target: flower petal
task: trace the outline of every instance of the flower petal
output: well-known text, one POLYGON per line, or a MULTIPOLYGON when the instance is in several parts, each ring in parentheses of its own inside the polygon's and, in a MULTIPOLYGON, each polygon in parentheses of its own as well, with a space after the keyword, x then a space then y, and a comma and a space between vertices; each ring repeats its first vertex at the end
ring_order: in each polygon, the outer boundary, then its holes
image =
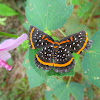
POLYGON ((13 67, 9 65, 2 60, 0 60, 0 68, 4 67, 5 69, 6 67, 6 70, 10 71, 12 68, 13 67))
POLYGON ((27 34, 24 34, 22 35, 16 39, 10 39, 6 40, 0 44, 0 52, 3 51, 8 51, 13 49, 19 46, 23 41, 27 39, 28 35, 27 37, 27 34))
POLYGON ((4 61, 5 61, 10 58, 11 58, 11 56, 9 52, 7 51, 0 51, 0 59, 4 61))

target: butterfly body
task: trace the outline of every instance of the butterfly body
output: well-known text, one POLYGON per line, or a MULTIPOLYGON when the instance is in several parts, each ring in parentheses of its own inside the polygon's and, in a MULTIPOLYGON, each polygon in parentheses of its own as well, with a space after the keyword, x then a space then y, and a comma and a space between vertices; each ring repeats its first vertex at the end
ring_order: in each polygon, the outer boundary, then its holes
POLYGON ((28 33, 29 35, 29 42, 30 48, 32 48, 33 49, 42 47, 42 49, 38 52, 37 53, 35 57, 35 63, 38 68, 43 68, 43 70, 49 70, 53 68, 54 71, 58 73, 67 72, 75 66, 75 62, 73 56, 72 57, 72 52, 76 52, 74 53, 78 54, 82 53, 82 50, 86 48, 86 50, 90 48, 92 41, 91 44, 87 37, 87 33, 85 31, 81 31, 79 32, 64 38, 60 41, 54 41, 51 37, 40 30, 33 26, 31 26, 28 33))

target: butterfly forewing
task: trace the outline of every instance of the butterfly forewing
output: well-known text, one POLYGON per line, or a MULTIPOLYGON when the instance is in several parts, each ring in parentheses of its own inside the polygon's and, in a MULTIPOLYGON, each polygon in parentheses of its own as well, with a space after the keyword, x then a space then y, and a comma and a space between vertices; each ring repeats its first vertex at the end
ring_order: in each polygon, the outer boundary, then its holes
POLYGON ((74 67, 75 64, 74 59, 71 53, 68 49, 63 46, 59 46, 57 51, 56 54, 56 58, 54 60, 54 67, 53 68, 55 72, 67 72, 74 67))
POLYGON ((53 46, 47 46, 49 47, 44 47, 38 52, 37 53, 35 57, 35 64, 36 64, 38 68, 43 68, 45 70, 50 70, 53 66, 53 61, 52 56, 53 50, 53 46))
POLYGON ((61 45, 66 46, 66 48, 70 50, 72 52, 74 52, 78 54, 84 49, 88 41, 87 35, 85 31, 81 31, 79 32, 74 34, 67 37, 63 38, 60 42, 61 45))
POLYGON ((30 48, 34 49, 37 48, 44 47, 49 45, 53 45, 52 44, 54 41, 51 37, 40 30, 33 26, 30 26, 29 33, 28 31, 29 40, 29 44, 30 48))

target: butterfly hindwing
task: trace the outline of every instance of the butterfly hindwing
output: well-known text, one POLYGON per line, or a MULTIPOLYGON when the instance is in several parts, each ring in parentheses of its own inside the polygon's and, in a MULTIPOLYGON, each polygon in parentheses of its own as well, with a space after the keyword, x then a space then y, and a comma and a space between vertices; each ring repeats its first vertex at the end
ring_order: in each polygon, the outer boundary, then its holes
POLYGON ((35 63, 38 68, 43 68, 43 70, 50 70, 53 66, 52 51, 53 53, 53 46, 47 46, 49 47, 44 47, 38 52, 37 53, 35 57, 35 63))
POLYGON ((29 44, 30 48, 34 49, 37 48, 44 47, 49 45, 53 45, 52 44, 54 41, 51 37, 40 30, 33 26, 30 26, 29 33, 28 31, 29 40, 29 44))
POLYGON ((53 70, 58 73, 67 72, 74 67, 75 64, 74 59, 71 53, 68 49, 63 46, 59 46, 57 51, 56 52, 56 58, 54 60, 54 65, 53 70))
POLYGON ((87 35, 85 31, 81 31, 77 33, 76 33, 62 39, 60 42, 61 45, 66 46, 66 48, 67 48, 72 52, 74 52, 78 54, 82 52, 81 51, 85 48, 88 41, 87 35))

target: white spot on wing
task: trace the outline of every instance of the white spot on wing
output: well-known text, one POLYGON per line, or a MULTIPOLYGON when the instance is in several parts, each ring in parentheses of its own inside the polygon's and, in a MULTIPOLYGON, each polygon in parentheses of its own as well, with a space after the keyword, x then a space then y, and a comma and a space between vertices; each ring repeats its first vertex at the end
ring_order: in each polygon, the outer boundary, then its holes
POLYGON ((80 34, 79 37, 81 37, 80 34))
POLYGON ((64 50, 67 51, 67 49, 64 50))
POLYGON ((75 44, 73 41, 73 46, 75 44))
POLYGON ((34 41, 37 42, 37 40, 34 41))
POLYGON ((46 50, 46 46, 44 49, 46 50))
POLYGON ((77 40, 77 38, 74 39, 77 40))
POLYGON ((79 44, 76 45, 79 46, 79 44))
POLYGON ((74 49, 75 50, 76 50, 75 46, 74 49))
POLYGON ((59 48, 62 48, 60 45, 59 48))

